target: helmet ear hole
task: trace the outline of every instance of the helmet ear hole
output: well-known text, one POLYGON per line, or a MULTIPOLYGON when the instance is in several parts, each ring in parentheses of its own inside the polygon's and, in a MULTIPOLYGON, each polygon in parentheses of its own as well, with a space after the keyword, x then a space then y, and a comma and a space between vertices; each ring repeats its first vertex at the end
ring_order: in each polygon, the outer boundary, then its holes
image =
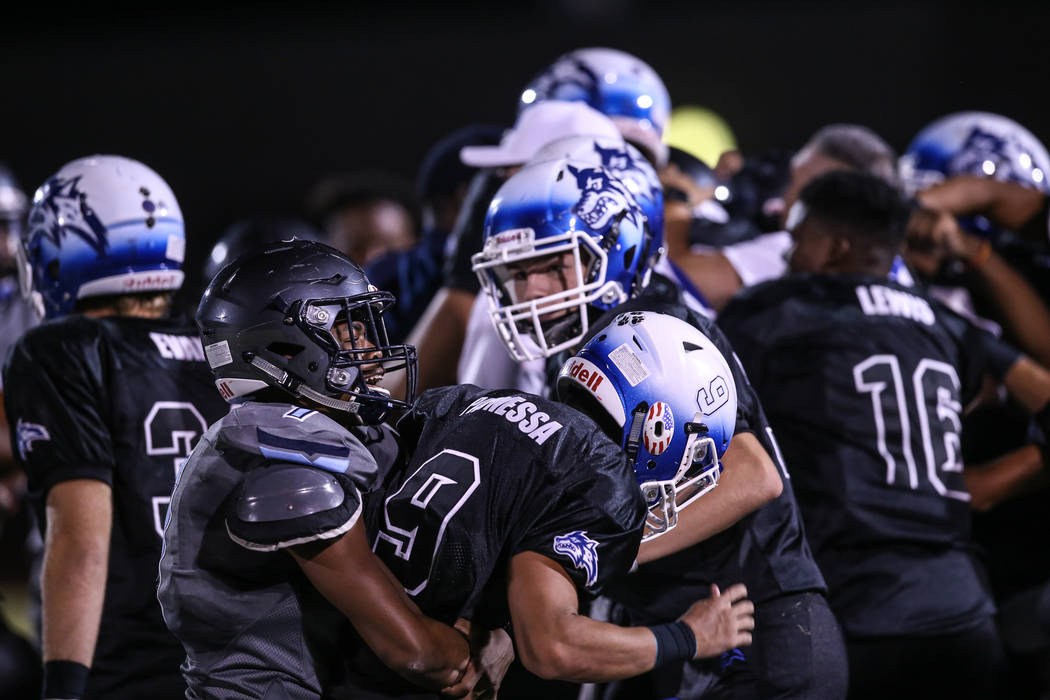
POLYGON ((57 258, 52 260, 47 264, 46 269, 48 277, 54 282, 58 282, 60 278, 59 273, 60 263, 57 258))
POLYGON ((633 262, 635 255, 637 251, 637 246, 632 246, 624 253, 624 268, 630 268, 633 262))

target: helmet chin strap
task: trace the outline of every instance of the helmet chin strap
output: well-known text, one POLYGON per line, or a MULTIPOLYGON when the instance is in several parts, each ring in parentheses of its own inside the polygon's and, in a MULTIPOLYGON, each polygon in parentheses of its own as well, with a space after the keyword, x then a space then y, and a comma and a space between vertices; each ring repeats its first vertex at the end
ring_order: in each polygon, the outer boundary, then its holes
POLYGON ((337 399, 318 392, 293 376, 257 355, 253 355, 251 359, 252 365, 272 378, 279 384, 290 391, 295 395, 299 396, 331 409, 349 413, 356 414, 360 406, 358 402, 337 399))

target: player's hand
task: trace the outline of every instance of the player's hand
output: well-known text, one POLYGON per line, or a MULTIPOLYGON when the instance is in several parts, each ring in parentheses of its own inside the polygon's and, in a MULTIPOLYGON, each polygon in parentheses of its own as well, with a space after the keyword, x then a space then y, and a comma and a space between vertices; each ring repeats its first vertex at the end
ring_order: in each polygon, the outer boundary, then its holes
POLYGON ((965 260, 970 258, 981 243, 980 239, 966 233, 960 229, 954 216, 949 213, 932 209, 924 208, 915 211, 910 218, 908 223, 905 255, 908 262, 922 275, 931 276, 937 273, 944 260, 965 260))
POLYGON ((697 658, 715 657, 733 648, 750 645, 752 641, 752 631, 754 627, 754 604, 746 599, 747 591, 744 583, 731 585, 723 594, 717 585, 712 584, 710 598, 696 602, 690 608, 680 619, 690 626, 696 637, 697 643, 697 658))
POLYGON ((513 644, 508 634, 503 629, 487 630, 472 626, 469 620, 461 618, 452 626, 467 637, 470 643, 471 655, 469 663, 458 681, 442 690, 442 694, 448 697, 470 697, 476 699, 490 699, 495 698, 502 680, 514 658, 513 644))

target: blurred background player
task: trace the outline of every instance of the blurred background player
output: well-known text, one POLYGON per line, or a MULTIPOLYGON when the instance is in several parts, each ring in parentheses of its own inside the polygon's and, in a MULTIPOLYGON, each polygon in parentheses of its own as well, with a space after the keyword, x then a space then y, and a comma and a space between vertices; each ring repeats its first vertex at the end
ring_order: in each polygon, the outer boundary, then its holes
MULTIPOLYGON (((982 112, 962 112, 941 117, 919 131, 900 160, 904 185, 924 207, 910 221, 906 256, 913 268, 931 284, 931 292, 957 309, 966 309, 1001 325, 1003 338, 1045 366, 1050 365, 1050 250, 1048 206, 1047 153, 1041 141, 1025 127, 1004 116, 982 112)), ((1021 698, 1050 693, 1050 646, 1031 641, 1040 637, 1019 633, 1039 618, 1036 592, 1050 579, 1050 547, 1044 534, 1050 532, 1044 494, 1037 492, 1023 494, 998 507, 980 506, 974 516, 974 538, 983 549, 992 590, 1004 612, 1004 635, 1013 664, 1010 692, 1021 698), (1022 539, 1013 535, 1018 532, 1031 533, 1022 539)), ((964 417, 963 445, 964 461, 978 464, 1030 442, 1033 430, 1027 409, 1018 402, 1002 394, 984 402, 964 417)))
POLYGON ((409 249, 418 242, 421 224, 419 207, 409 182, 398 176, 380 171, 358 171, 349 174, 327 178, 318 183, 308 197, 307 208, 310 217, 323 232, 328 243, 345 254, 360 265, 366 266, 384 253, 409 249))
MULTIPOLYGON (((756 591, 756 614, 765 632, 747 653, 738 653, 723 664, 688 664, 606 692, 619 697, 770 695, 779 693, 786 697, 841 697, 845 690, 845 662, 840 633, 823 597, 824 583, 808 549, 790 485, 760 405, 739 364, 731 367, 738 403, 735 438, 724 458, 726 470, 720 486, 681 514, 678 527, 667 535, 641 545, 638 571, 610 590, 619 618, 638 625, 678 615, 711 584, 740 580, 756 591), (795 654, 796 664, 777 663, 787 648, 795 654)), ((648 220, 624 183, 603 167, 562 159, 530 164, 506 181, 495 197, 486 219, 484 248, 474 259, 475 270, 494 302, 493 319, 509 352, 519 360, 540 354, 555 374, 567 355, 616 315, 651 310, 671 315, 699 329, 725 357, 732 357, 732 348, 711 320, 682 301, 686 293, 673 283, 647 284, 660 233, 648 229, 648 220)))
POLYGON ((837 170, 818 177, 803 189, 788 218, 794 242, 789 262, 792 276, 752 288, 732 301, 718 320, 734 343, 780 437, 806 523, 809 539, 828 584, 829 598, 846 635, 850 658, 850 698, 951 696, 979 698, 1000 697, 1005 657, 981 566, 974 559, 969 538, 971 499, 984 507, 1003 500, 1043 469, 1042 451, 1032 445, 1009 454, 978 474, 962 468, 962 413, 979 392, 985 374, 994 374, 1033 413, 1043 410, 1050 399, 1050 373, 943 306, 886 278, 902 247, 910 211, 897 190, 876 176, 837 170))
POLYGON ((224 405, 216 398, 196 331, 186 320, 167 317, 172 293, 181 286, 185 239, 182 213, 172 191, 160 176, 140 162, 104 154, 67 163, 37 190, 22 241, 27 291, 47 322, 22 336, 4 367, 6 409, 19 460, 28 477, 28 492, 45 537, 42 574, 44 698, 183 698, 185 686, 177 670, 185 654, 162 622, 154 584, 161 547, 161 531, 177 470, 208 423, 223 414, 224 405))
MULTIPOLYGON (((28 200, 10 171, 0 163, 0 354, 0 358, 6 357, 7 352, 24 331, 39 321, 20 293, 16 262, 28 200)), ((7 533, 4 541, 12 558, 5 572, 5 583, 16 583, 23 588, 25 584, 25 564, 16 565, 12 559, 27 560, 29 552, 25 549, 39 550, 39 537, 32 530, 32 519, 22 507, 25 490, 25 475, 14 459, 6 416, 0 413, 0 533, 7 533), (28 529, 29 547, 21 546, 28 529)), ((10 628, 6 619, 0 614, 0 697, 33 697, 38 695, 41 678, 39 654, 29 642, 10 628)))
POLYGON ((366 275, 378 287, 394 294, 398 303, 385 314, 388 335, 398 343, 408 335, 442 285, 444 258, 448 240, 468 194, 470 184, 479 169, 461 162, 459 153, 465 147, 498 144, 503 129, 494 126, 472 125, 457 130, 443 138, 428 151, 417 173, 415 192, 421 207, 423 224, 419 242, 410 249, 387 252, 371 261, 365 268, 366 275))

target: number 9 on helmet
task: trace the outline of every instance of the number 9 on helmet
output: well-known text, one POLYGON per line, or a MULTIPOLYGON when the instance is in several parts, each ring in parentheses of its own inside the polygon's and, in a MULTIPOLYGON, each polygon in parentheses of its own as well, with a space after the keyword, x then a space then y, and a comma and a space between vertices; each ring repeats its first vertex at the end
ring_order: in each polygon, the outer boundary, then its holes
POLYGON ((618 314, 610 325, 599 331, 560 370, 556 386, 559 399, 590 416, 625 451, 647 503, 648 515, 643 541, 662 535, 676 526, 679 511, 716 486, 722 468, 721 461, 735 430, 737 405, 735 382, 726 360, 708 337, 687 322, 664 314, 634 311, 618 314))

